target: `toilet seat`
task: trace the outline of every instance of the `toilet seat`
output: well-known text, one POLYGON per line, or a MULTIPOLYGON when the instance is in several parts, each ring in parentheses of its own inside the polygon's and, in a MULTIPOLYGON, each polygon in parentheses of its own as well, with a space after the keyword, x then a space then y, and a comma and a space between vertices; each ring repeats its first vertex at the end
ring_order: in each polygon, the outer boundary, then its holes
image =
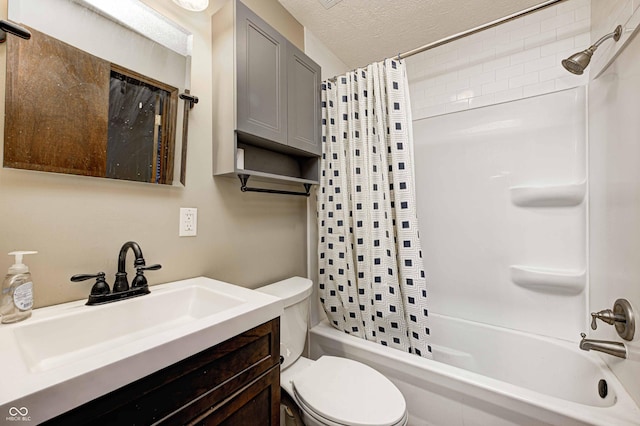
POLYGON ((367 365, 349 359, 327 356, 323 356, 299 374, 294 377, 292 381, 294 396, 307 414, 328 425, 374 426, 394 426, 406 424, 407 416, 406 404, 403 396, 393 383, 380 373, 367 365))
MULTIPOLYGON (((304 404, 304 402, 297 400, 298 405, 302 412, 305 420, 311 418, 318 424, 325 426, 352 426, 349 424, 341 423, 337 423, 331 420, 321 416, 310 408, 304 404)), ((393 426, 406 426, 408 419, 408 414, 406 410, 400 422, 397 423, 393 426)))

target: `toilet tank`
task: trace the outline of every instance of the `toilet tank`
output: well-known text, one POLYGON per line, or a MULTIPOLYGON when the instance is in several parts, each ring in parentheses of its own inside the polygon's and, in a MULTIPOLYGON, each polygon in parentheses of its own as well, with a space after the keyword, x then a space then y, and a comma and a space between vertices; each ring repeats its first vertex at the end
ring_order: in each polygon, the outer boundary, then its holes
POLYGON ((280 337, 280 355, 285 358, 281 365, 281 369, 285 369, 299 358, 303 351, 307 334, 309 313, 309 300, 312 290, 312 281, 306 278, 298 277, 294 277, 256 289, 256 290, 279 298, 283 300, 284 308, 284 313, 281 318, 280 337))

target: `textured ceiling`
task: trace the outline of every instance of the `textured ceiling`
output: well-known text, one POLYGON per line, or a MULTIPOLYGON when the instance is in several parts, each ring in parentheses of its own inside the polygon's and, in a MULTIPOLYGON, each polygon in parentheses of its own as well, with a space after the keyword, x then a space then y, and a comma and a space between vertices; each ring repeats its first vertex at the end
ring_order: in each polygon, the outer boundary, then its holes
POLYGON ((278 0, 300 23, 306 27, 349 67, 353 68, 396 55, 426 44, 478 26, 542 3, 542 0, 342 0, 328 10, 317 0, 278 0))

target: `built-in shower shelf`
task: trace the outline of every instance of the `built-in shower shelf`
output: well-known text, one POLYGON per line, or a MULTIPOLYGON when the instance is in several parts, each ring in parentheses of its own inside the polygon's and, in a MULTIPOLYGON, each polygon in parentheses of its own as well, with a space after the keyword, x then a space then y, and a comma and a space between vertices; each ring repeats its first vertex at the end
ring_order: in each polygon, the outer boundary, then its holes
POLYGON ((578 183, 559 185, 533 186, 515 186, 510 188, 511 199, 514 205, 522 207, 569 207, 576 206, 582 203, 585 197, 586 191, 586 181, 578 183))
POLYGON ((537 291, 552 293, 577 294, 581 293, 584 289, 586 284, 586 270, 575 270, 553 269, 531 267, 519 265, 511 265, 510 270, 511 280, 516 284, 522 287, 537 291))

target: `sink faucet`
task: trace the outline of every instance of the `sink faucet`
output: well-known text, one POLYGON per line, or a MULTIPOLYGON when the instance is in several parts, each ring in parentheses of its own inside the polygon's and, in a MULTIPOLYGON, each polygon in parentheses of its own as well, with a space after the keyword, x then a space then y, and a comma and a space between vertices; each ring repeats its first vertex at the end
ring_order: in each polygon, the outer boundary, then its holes
POLYGON ((144 275, 144 271, 161 269, 161 265, 157 264, 146 266, 145 260, 139 245, 136 242, 128 241, 121 247, 118 258, 118 271, 116 275, 112 291, 105 280, 105 273, 101 272, 94 274, 78 274, 71 277, 71 282, 78 282, 93 278, 96 278, 96 282, 92 288, 88 300, 87 305, 96 305, 130 298, 150 293, 147 280, 144 275), (127 278, 126 265, 127 254, 130 249, 134 252, 135 257, 134 264, 136 268, 136 274, 130 286, 127 278))
POLYGON ((586 333, 581 333, 582 338, 579 345, 580 349, 588 351, 593 350, 609 354, 618 357, 626 359, 627 355, 626 346, 622 343, 610 341, 586 339, 586 333))
POLYGON ((145 261, 140 246, 135 242, 129 241, 124 243, 120 250, 118 258, 118 270, 115 277, 115 281, 113 287, 113 292, 118 292, 127 291, 129 288, 129 284, 127 279, 126 264, 126 258, 129 249, 133 250, 135 256, 134 265, 136 268, 146 266, 145 261))

